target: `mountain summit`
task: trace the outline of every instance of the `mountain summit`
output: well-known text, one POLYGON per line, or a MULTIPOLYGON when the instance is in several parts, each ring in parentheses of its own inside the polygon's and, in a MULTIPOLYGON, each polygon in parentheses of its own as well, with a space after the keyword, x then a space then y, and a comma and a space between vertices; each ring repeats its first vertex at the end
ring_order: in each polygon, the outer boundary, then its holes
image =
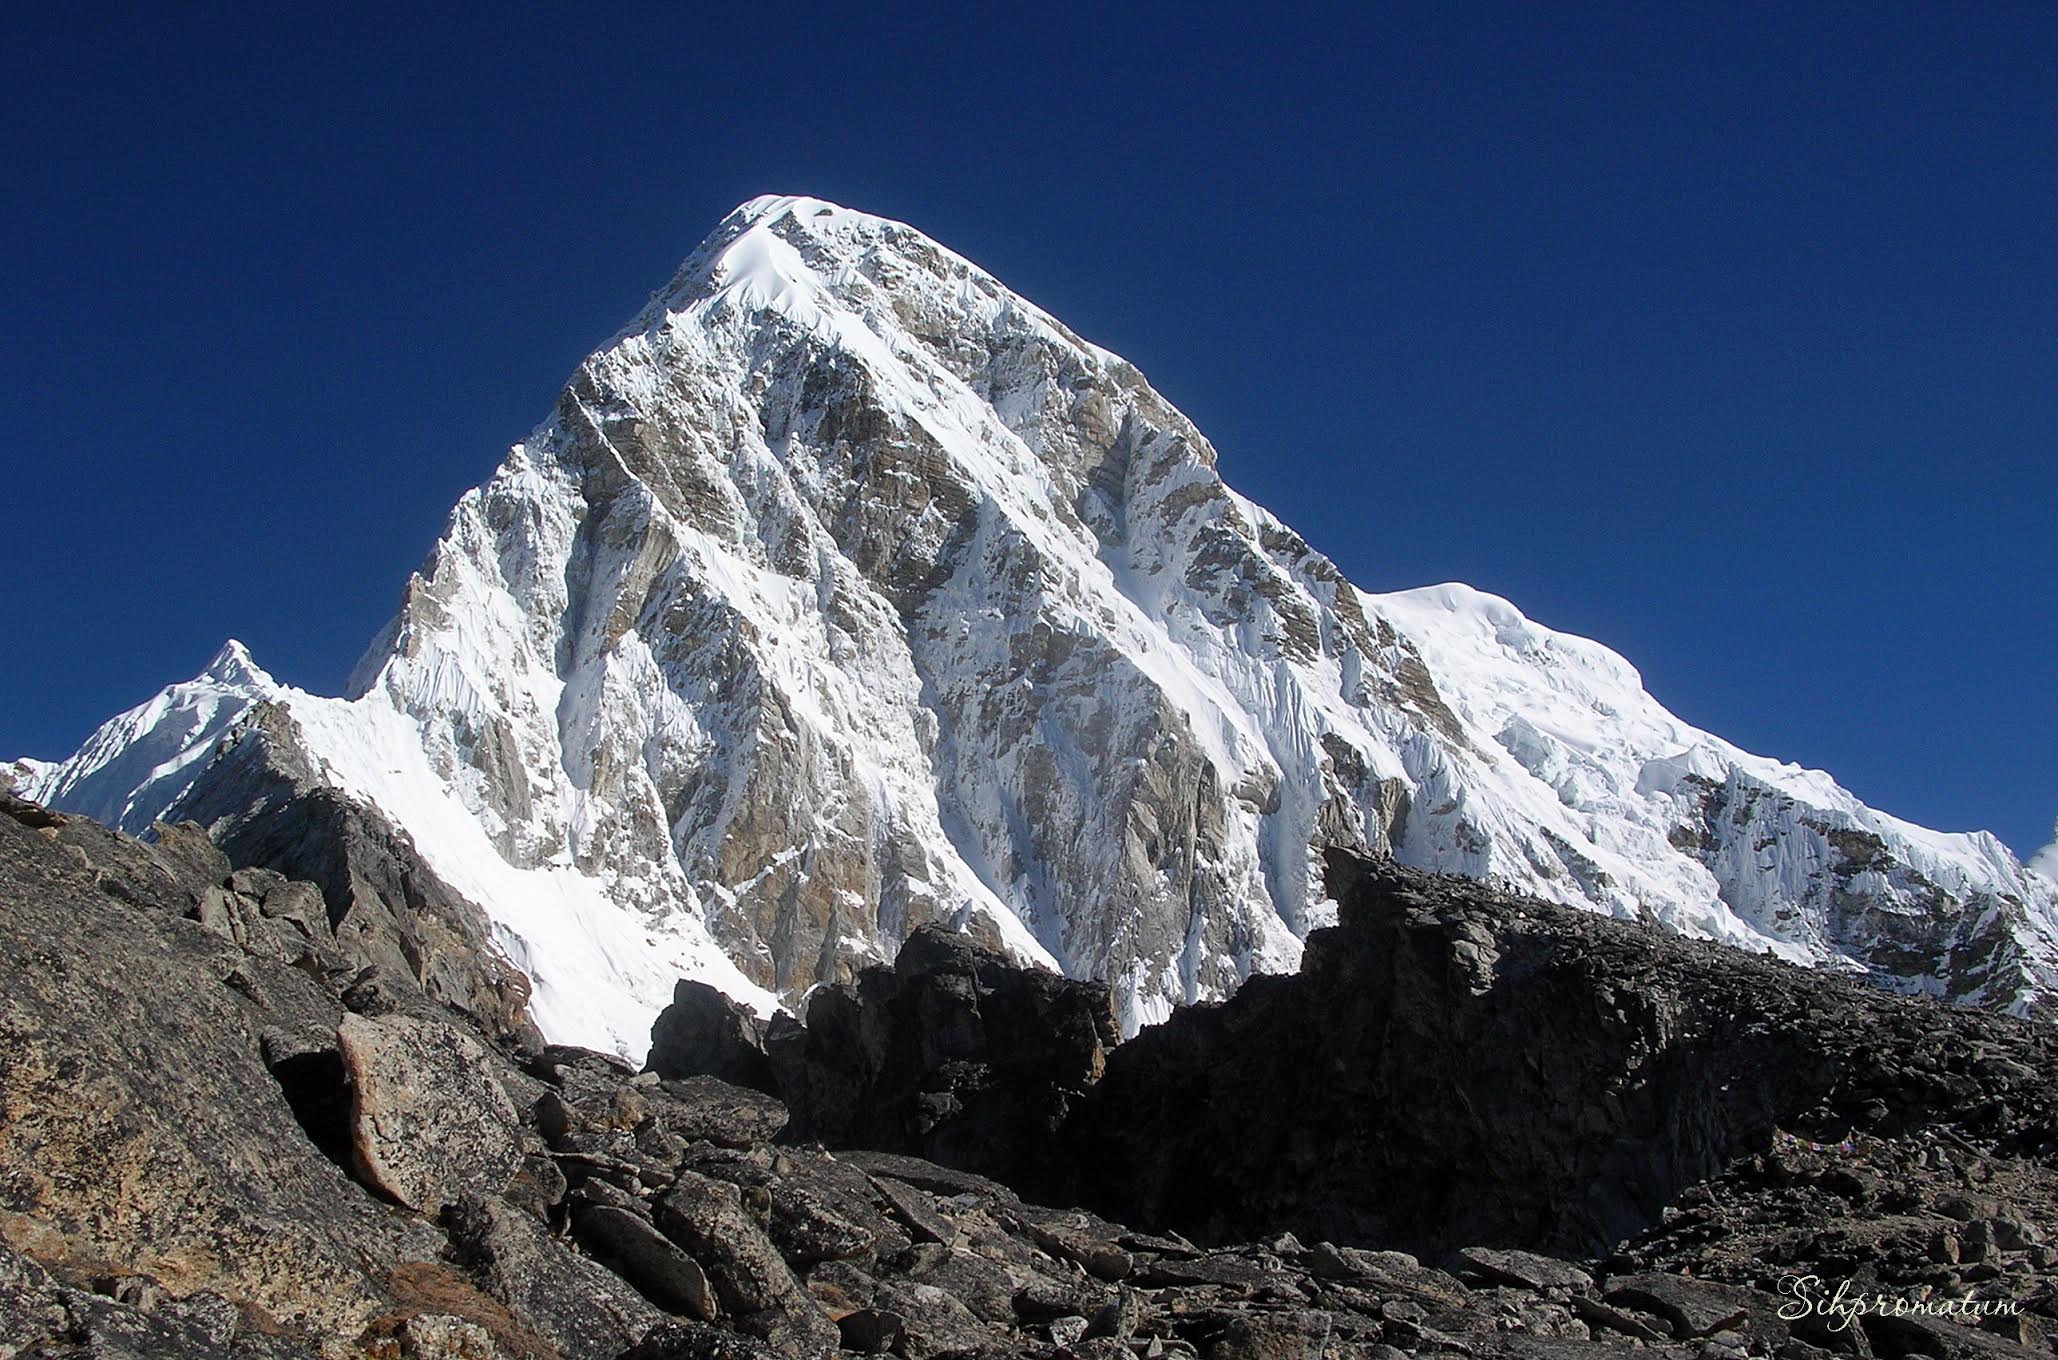
POLYGON ((544 423, 467 496, 339 699, 278 686, 234 643, 200 676, 109 722, 69 761, 15 767, 24 795, 140 830, 154 818, 199 817, 221 836, 316 789, 375 811, 409 840, 423 867, 492 916, 500 944, 533 981, 535 1018, 551 1038, 640 1054, 676 976, 700 977, 763 1008, 888 955, 921 923, 944 920, 1024 959, 1110 982, 1127 1029, 1299 962, 1303 937, 1335 914, 1321 891, 1321 848, 1357 848, 1817 965, 1867 973, 1887 987, 2031 1013, 2058 988, 2058 891, 1988 834, 1938 834, 1869 809, 1823 774, 1748 754, 1664 711, 1625 660, 1463 585, 1367 595, 1289 528, 1224 485, 1209 442, 1137 372, 911 227, 810 198, 765 197, 736 209, 631 324, 581 365, 544 423))

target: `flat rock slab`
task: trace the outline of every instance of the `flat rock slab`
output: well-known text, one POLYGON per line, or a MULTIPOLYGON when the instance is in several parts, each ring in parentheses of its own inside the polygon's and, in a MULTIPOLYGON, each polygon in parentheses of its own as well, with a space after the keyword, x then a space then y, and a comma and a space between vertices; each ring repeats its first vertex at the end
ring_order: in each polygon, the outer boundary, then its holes
POLYGON ((1468 1287, 1445 1271, 1422 1265, 1418 1259, 1403 1252, 1366 1250, 1321 1243, 1306 1254, 1305 1265, 1319 1279, 1350 1282, 1374 1291, 1407 1296, 1437 1307, 1463 1307, 1469 1300, 1468 1287))
POLYGON ((1291 1277, 1283 1270, 1269 1269, 1255 1261, 1229 1254, 1216 1254, 1189 1260, 1158 1260, 1145 1266, 1139 1274, 1140 1283, 1152 1286, 1175 1285, 1214 1285, 1252 1294, 1268 1286, 1289 1282, 1291 1277))
POLYGON ((870 1182, 896 1219, 907 1227, 914 1240, 934 1242, 948 1246, 957 1240, 958 1234, 955 1226, 936 1206, 935 1200, 928 1192, 890 1177, 869 1177, 870 1182))
POLYGON ((665 1233, 690 1253, 705 1268, 723 1308, 744 1329, 766 1340, 817 1347, 819 1354, 834 1350, 838 1342, 838 1329, 799 1281, 756 1219, 744 1209, 738 1187, 682 1169, 674 1186, 658 1205, 658 1220, 665 1233))
POLYGON ((1571 1301, 1572 1312, 1591 1326, 1605 1328, 1636 1340, 1652 1343, 1664 1342, 1670 1338, 1670 1323, 1650 1314, 1621 1309, 1585 1295, 1574 1295, 1571 1301))
POLYGON ((971 1195, 999 1204, 1020 1204, 1019 1196, 998 1182, 976 1174, 948 1168, 916 1157, 858 1149, 848 1149, 835 1152, 837 1159, 857 1166, 874 1176, 894 1179, 944 1198, 971 1195))
POLYGON ((1042 1225, 1031 1223, 1029 1229, 1032 1239, 1050 1255, 1076 1263, 1097 1279, 1109 1282, 1121 1281, 1132 1271, 1133 1259, 1128 1253, 1087 1233, 1058 1224, 1042 1225))
POLYGON ((1704 1337, 1742 1324, 1749 1315, 1749 1291, 1719 1283, 1680 1276, 1654 1273, 1620 1277, 1612 1281, 1604 1297, 1609 1304, 1664 1319, 1679 1339, 1704 1337))
POLYGON ((703 1139, 728 1148, 747 1148, 773 1141, 786 1126, 790 1117, 785 1104, 763 1092, 709 1076, 694 1076, 681 1079, 662 1078, 650 1101, 649 1112, 670 1134, 688 1141, 703 1139))
POLYGON ((610 1205, 582 1204, 573 1210, 571 1222, 574 1235, 597 1256, 617 1266, 620 1272, 645 1294, 669 1312, 711 1322, 719 1313, 713 1288, 701 1266, 647 1220, 634 1212, 610 1205))
POLYGON ((406 1207, 430 1215, 468 1193, 491 1195, 503 1190, 523 1164, 518 1115, 502 1086, 490 1074, 488 1054, 478 1043, 448 1024, 397 1015, 375 1017, 347 1014, 338 1029, 339 1045, 352 1088, 352 1147, 359 1170, 375 1186, 406 1207))
POLYGON ((1592 1277, 1577 1267, 1560 1260, 1526 1251, 1468 1247, 1458 1253, 1460 1260, 1475 1273, 1492 1283, 1541 1292, 1549 1289, 1584 1290, 1593 1287, 1592 1277))

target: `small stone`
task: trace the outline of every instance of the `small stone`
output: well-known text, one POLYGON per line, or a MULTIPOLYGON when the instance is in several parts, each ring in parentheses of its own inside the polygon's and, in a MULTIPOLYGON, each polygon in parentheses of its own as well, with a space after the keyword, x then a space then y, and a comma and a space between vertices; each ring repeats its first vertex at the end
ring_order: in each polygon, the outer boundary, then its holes
POLYGON ((1062 1346, 1068 1346, 1084 1338, 1089 1326, 1087 1318, 1074 1315, 1066 1315, 1053 1319, 1048 1325, 1048 1333, 1053 1343, 1062 1346))
POLYGON ((897 1313, 886 1309, 862 1308, 844 1313, 836 1319, 844 1348, 866 1354, 890 1353, 902 1344, 906 1335, 905 1320, 897 1313))
POLYGON ((1125 1288, 1117 1298, 1099 1309, 1089 1321, 1085 1335, 1089 1337, 1107 1337, 1125 1341, 1134 1334, 1142 1318, 1142 1306, 1137 1294, 1125 1288))
POLYGON ((1013 1312, 1025 1322, 1046 1322, 1072 1314, 1085 1315, 1098 1312, 1104 1301, 1100 1293, 1081 1282, 1077 1283, 1038 1276, 1016 1292, 1012 1299, 1013 1312))

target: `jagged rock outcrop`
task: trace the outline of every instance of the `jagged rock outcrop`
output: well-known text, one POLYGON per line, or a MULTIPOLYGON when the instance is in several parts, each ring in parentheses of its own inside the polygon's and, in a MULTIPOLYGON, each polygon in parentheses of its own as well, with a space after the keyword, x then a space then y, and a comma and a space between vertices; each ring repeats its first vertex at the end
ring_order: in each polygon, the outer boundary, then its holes
POLYGON ((1900 1138, 1945 1128, 2008 1156, 2049 1159, 2058 1133, 2058 1038, 2041 1025, 1898 998, 1818 973, 1394 865, 1331 852, 1331 889, 1341 904, 1340 925, 1314 935, 1300 975, 1255 980, 1224 1006, 1190 1008, 1114 1051, 1106 1074, 1071 1120, 1065 1157, 1083 1197, 1107 1212, 1220 1240, 1271 1230, 1397 1245, 1436 1256, 1469 1242, 1589 1254, 1654 1223, 1682 1190, 1772 1146, 1776 1130, 1835 1140, 1849 1133, 1900 1138))
MULTIPOLYGON (((1870 809, 1824 775, 1747 753, 1669 714, 1614 652, 1535 624, 1507 602, 1455 584, 1372 596, 1284 524, 1228 489, 1207 439, 1136 371, 912 228, 811 198, 759 198, 733 212, 628 327, 580 365, 547 419, 462 501, 340 700, 279 686, 232 643, 203 674, 110 721, 67 761, 21 767, 27 792, 141 832, 158 815, 205 822, 241 862, 292 863, 384 934, 373 904, 408 892, 315 835, 378 846, 387 833, 319 801, 305 817, 282 809, 273 765, 406 833, 433 874, 489 912, 549 1037, 640 1057, 645 1034, 681 975, 709 982, 764 1013, 819 983, 845 984, 929 921, 1111 988, 1126 1031, 1299 961, 1304 936, 1327 922, 1320 853, 1343 846, 1870 977, 1888 988, 2030 1013, 2058 986, 2058 887, 1987 834, 1940 835, 1870 809), (251 763, 250 723, 266 730, 264 759, 251 763)), ((490 1006, 475 979, 435 984, 490 1006)))
POLYGON ((393 1309, 386 1276, 403 1261, 433 1262, 442 1236, 426 1225, 387 1213, 300 1127, 296 1114, 323 1115, 308 1093, 345 1010, 334 985, 351 974, 321 912, 278 876, 231 870, 198 836, 169 838, 177 852, 128 840, 83 819, 57 817, 0 795, 0 1054, 0 1242, 68 1275, 146 1276, 178 1297, 212 1290, 245 1306, 244 1331, 286 1328, 353 1336, 393 1309))
POLYGON ((751 1011, 704 983, 682 979, 675 988, 673 1001, 653 1023, 647 1069, 663 1077, 710 1076, 729 1083, 771 1093, 779 1090, 766 1049, 766 1025, 751 1011))
POLYGON ((923 1157, 995 1178, 1026 1192, 1057 1183, 1058 1137, 1073 1107, 1100 1076, 1118 1037, 1112 998, 1107 987, 1020 966, 994 950, 932 924, 914 932, 893 965, 867 967, 852 984, 819 987, 810 998, 804 1025, 783 1013, 766 1023, 710 987, 682 980, 673 1002, 654 1022, 648 1070, 664 1077, 710 1076, 776 1094, 792 1114, 788 1139, 923 1157))
POLYGON ((309 763, 304 742, 285 706, 260 704, 223 739, 210 767, 217 773, 180 800, 180 816, 206 826, 213 840, 235 865, 266 869, 319 887, 333 933, 365 962, 432 1000, 465 1012, 497 1037, 520 1043, 541 1043, 527 1015, 530 981, 496 949, 480 947, 495 936, 486 912, 445 883, 426 863, 410 837, 376 808, 327 784, 309 763))
MULTIPOLYGON (((170 827, 147 845, 0 795, 0 1348, 11 1354, 257 1360, 814 1360, 886 1353, 916 1360, 1359 1358, 1435 1353, 1545 1360, 1578 1349, 1684 1359, 2047 1355, 2058 1309, 2044 1236, 2054 1217, 2043 1031, 1955 1015, 1925 1044, 1887 1034, 1917 1057, 1824 1098, 1831 1113, 1860 1098, 1886 1109, 1850 1155, 1780 1143, 1683 1192, 1665 1221, 1603 1260, 1569 1261, 1485 1242, 1438 1260, 1280 1233, 1208 1245, 1030 1201, 993 1179, 895 1152, 827 1151, 797 1138, 778 1099, 710 1077, 639 1072, 613 1055, 564 1046, 514 1047, 466 1011, 359 957, 329 932, 317 889, 229 864, 194 830, 170 827), (1829 1276, 2003 1311, 1949 1320, 1927 1314, 1783 1317, 1777 1283, 1750 1274, 1743 1251, 1772 1246, 1762 1268, 1829 1276), (1917 1174, 1888 1180, 1914 1142, 1930 1133, 1917 1174), (1894 1216, 1866 1238, 1865 1212, 1894 1216), (1850 1213, 1804 1219, 1833 1201, 1850 1213)), ((889 1053, 901 1026, 931 1045, 915 1086, 978 1071, 930 1131, 979 1127, 990 1109, 1086 1112, 1071 1096, 1090 1052, 1116 1082, 1128 1046, 1106 1053, 1106 989, 1010 972, 1000 959, 939 935, 923 937, 872 1020, 889 1053), (1023 1044, 1054 1011, 1069 1037, 1061 1064, 1023 1044)), ((1552 940, 1601 944, 1593 967, 1688 994, 1696 971, 1721 979, 1727 954, 1568 932, 1534 902, 1496 927, 1496 959, 1447 947, 1498 900, 1472 893, 1467 906, 1391 912, 1421 937, 1412 968, 1436 961, 1459 1013, 1482 1004, 1481 966, 1519 982, 1518 961, 1550 963, 1552 940)), ((1904 1014, 1886 1001, 1790 972, 1831 1033, 1848 1004, 1875 1022, 1904 1014)), ((1331 1061, 1334 1053, 1269 1049, 1281 1069, 1331 1061)), ((905 1115, 907 1088, 898 1077, 871 1092, 905 1115)), ((1300 1111, 1271 1109, 1250 1132, 1291 1125, 1300 1111)), ((807 1037, 781 1025, 772 1047, 807 1037)))

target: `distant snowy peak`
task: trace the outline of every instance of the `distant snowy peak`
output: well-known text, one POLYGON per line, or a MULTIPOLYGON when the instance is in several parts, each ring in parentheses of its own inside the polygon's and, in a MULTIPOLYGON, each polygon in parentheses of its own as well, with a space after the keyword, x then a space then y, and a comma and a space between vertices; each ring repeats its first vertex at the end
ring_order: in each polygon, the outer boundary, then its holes
POLYGON ((1666 712, 1615 652, 1528 621, 1513 604, 1460 585, 1369 595, 1281 521, 1222 484, 1213 447, 1138 372, 909 226, 802 197, 765 197, 732 212, 632 323, 582 364, 544 422, 466 497, 339 700, 280 690, 239 651, 105 728, 71 761, 27 775, 40 797, 122 822, 264 797, 213 752, 247 709, 291 713, 265 729, 308 769, 404 828, 434 871, 490 912, 536 989, 546 1033, 635 1053, 673 975, 702 976, 763 1006, 851 976, 927 920, 948 920, 1023 958, 1110 982, 1129 1028, 1298 961, 1305 933, 1333 918, 1319 881, 1322 847, 1348 846, 1963 1001, 2034 1011, 2058 985, 2058 889, 1988 836, 1935 834, 1868 809, 1826 775, 1750 755, 1666 712))
POLYGON ((170 687, 144 703, 113 718, 96 730, 75 755, 58 764, 39 763, 16 785, 22 796, 84 815, 139 835, 190 789, 219 741, 255 703, 279 693, 279 685, 255 663, 242 643, 231 638, 196 678, 170 687))

